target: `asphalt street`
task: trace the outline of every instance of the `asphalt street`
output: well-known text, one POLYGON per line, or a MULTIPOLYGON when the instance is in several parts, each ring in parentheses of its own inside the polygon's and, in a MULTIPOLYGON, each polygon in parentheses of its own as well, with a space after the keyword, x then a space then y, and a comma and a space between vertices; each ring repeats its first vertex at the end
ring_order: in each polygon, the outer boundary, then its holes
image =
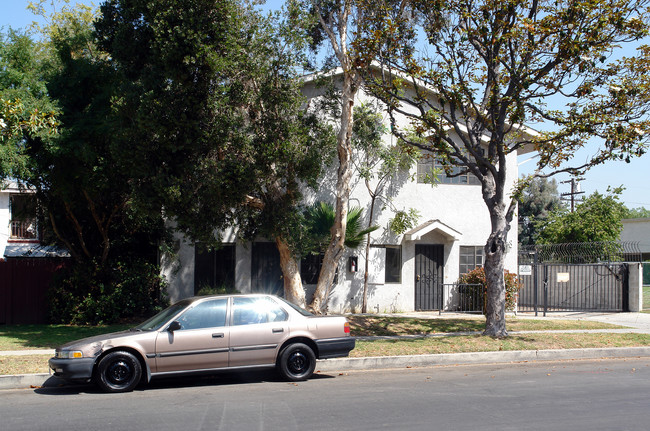
POLYGON ((632 430, 647 429, 650 422, 650 358, 571 361, 483 365, 445 366, 409 369, 323 373, 306 382, 288 383, 277 379, 274 373, 262 373, 214 376, 207 378, 159 380, 144 388, 126 394, 104 394, 89 386, 0 391, 0 415, 3 430, 113 430, 122 429, 167 430, 376 430, 380 429, 401 430, 632 430))

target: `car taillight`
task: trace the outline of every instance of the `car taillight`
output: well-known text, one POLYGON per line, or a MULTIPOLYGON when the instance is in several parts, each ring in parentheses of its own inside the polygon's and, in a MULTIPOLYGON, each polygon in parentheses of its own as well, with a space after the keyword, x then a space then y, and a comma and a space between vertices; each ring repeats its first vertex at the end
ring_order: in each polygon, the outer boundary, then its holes
POLYGON ((344 333, 349 334, 350 334, 350 326, 349 322, 345 322, 344 325, 344 333))

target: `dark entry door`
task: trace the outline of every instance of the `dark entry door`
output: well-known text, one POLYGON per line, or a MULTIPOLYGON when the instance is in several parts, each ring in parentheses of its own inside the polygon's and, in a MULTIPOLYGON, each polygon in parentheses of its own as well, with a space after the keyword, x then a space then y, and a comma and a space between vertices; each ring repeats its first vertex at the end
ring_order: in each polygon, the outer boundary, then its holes
POLYGON ((444 246, 439 244, 416 244, 415 249, 415 310, 438 310, 442 308, 442 299, 444 272, 444 246))

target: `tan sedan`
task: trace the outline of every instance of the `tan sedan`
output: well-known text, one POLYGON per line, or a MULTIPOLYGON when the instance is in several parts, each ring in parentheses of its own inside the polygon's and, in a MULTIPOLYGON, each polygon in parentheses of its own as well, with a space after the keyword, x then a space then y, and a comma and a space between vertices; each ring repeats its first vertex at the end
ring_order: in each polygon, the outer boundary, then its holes
POLYGON ((109 392, 132 391, 140 381, 148 382, 153 377, 157 376, 225 370, 276 367, 282 376, 292 381, 307 380, 314 372, 316 359, 346 357, 356 344, 351 336, 347 318, 340 316, 316 316, 282 299, 270 295, 255 294, 251 295, 222 295, 190 298, 180 301, 141 324, 127 331, 92 337, 65 344, 56 350, 55 356, 48 361, 55 376, 72 381, 93 381, 102 389, 109 392))

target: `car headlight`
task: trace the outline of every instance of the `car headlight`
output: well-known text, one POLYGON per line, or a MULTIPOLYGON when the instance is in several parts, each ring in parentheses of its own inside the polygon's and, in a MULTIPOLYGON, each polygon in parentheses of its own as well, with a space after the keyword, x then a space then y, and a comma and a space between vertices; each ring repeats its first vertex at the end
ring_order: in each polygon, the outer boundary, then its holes
POLYGON ((83 358, 83 352, 78 350, 61 350, 63 351, 58 351, 55 353, 55 357, 59 359, 70 359, 83 358))

